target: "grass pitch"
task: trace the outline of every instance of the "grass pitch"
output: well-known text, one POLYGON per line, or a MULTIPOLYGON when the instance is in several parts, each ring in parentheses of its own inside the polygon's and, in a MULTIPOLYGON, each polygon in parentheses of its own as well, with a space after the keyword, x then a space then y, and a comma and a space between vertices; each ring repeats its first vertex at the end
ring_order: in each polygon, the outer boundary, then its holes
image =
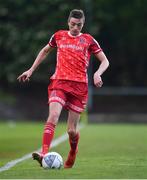
MULTIPOLYGON (((0 179, 45 179, 45 178, 50 179, 107 179, 143 179, 147 178, 147 125, 119 124, 95 124, 91 125, 87 124, 81 131, 81 136, 79 146, 79 151, 75 165, 72 169, 49 170, 45 170, 40 167, 36 162, 30 159, 24 161, 18 164, 12 168, 6 171, 0 172, 0 179)), ((1 167, 10 161, 21 157, 37 149, 41 146, 41 142, 43 129, 43 123, 18 123, 6 122, 4 123, 0 123, 0 167, 1 167)), ((50 151, 56 151, 60 153, 65 161, 69 148, 68 142, 67 141, 54 148, 50 151)), ((66 130, 66 125, 59 122, 56 131, 55 137, 61 136, 66 130)))

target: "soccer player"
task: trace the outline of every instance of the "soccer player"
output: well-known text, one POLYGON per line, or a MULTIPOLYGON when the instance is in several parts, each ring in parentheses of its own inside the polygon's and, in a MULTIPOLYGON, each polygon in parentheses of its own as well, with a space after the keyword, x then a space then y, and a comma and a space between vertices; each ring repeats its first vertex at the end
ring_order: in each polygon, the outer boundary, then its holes
POLYGON ((38 161, 42 166, 42 159, 45 154, 48 153, 50 145, 54 135, 55 128, 58 122, 59 117, 63 107, 68 110, 67 130, 69 137, 70 150, 67 159, 64 164, 64 168, 71 168, 74 164, 78 150, 78 144, 80 136, 79 131, 77 128, 81 113, 83 112, 86 106, 88 95, 88 85, 87 70, 91 54, 94 54, 95 56, 100 62, 98 69, 94 74, 93 79, 96 87, 102 87, 103 82, 101 77, 103 73, 109 66, 109 62, 107 58, 101 48, 99 44, 91 35, 83 33, 81 31, 83 27, 85 20, 84 11, 77 9, 73 9, 70 13, 68 19, 68 24, 69 30, 60 30, 53 34, 49 41, 47 45, 41 49, 34 62, 30 69, 21 74, 17 79, 24 82, 29 80, 35 70, 51 51, 55 48, 57 48, 57 61, 56 68, 55 72, 51 78, 51 82, 48 87, 49 116, 48 117, 44 129, 42 143, 42 152, 34 152, 32 155, 33 159, 38 161))

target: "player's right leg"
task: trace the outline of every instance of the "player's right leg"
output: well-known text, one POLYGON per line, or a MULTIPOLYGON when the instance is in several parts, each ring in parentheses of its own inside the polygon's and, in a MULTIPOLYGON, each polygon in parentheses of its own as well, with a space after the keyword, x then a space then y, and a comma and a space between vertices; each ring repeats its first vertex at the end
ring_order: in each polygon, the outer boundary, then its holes
POLYGON ((51 143, 54 136, 54 133, 56 125, 58 122, 59 117, 62 110, 62 106, 63 107, 59 102, 50 102, 49 107, 49 115, 46 123, 44 127, 43 137, 42 144, 42 151, 40 152, 34 152, 32 155, 32 157, 35 161, 36 159, 41 166, 42 166, 42 159, 45 154, 48 153, 50 146, 51 143))

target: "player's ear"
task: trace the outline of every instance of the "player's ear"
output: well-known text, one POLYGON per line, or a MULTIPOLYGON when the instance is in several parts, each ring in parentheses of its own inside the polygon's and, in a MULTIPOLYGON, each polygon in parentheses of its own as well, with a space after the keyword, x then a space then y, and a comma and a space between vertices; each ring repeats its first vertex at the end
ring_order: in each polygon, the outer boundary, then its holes
POLYGON ((83 27, 85 23, 85 19, 83 19, 82 27, 83 27))
POLYGON ((67 23, 69 26, 70 19, 71 18, 68 18, 67 23))
POLYGON ((68 26, 70 26, 70 22, 68 20, 68 26))
POLYGON ((70 18, 67 19, 67 24, 69 24, 70 18))

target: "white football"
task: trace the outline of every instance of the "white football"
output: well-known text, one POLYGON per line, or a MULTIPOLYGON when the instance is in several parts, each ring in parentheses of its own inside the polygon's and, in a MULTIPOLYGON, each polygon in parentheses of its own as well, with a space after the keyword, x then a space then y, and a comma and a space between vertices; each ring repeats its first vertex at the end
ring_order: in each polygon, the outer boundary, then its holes
POLYGON ((63 159, 61 155, 59 153, 55 152, 50 152, 46 154, 45 155, 42 160, 42 167, 46 169, 60 169, 63 165, 63 159))

